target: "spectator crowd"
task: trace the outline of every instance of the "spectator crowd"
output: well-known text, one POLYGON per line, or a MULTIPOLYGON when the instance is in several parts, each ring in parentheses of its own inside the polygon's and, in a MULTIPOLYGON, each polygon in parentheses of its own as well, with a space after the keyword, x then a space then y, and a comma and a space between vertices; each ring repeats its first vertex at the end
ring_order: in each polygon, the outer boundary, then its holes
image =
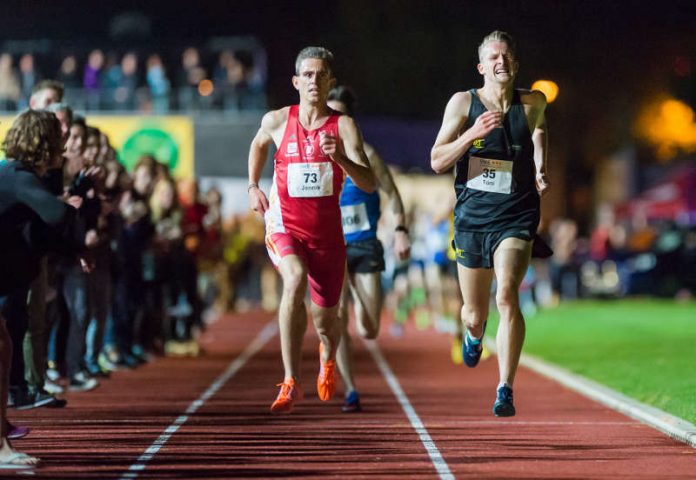
MULTIPOLYGON (((174 179, 167 166, 148 154, 140 158, 130 173, 123 167, 106 134, 78 115, 64 101, 63 84, 53 80, 38 81, 28 99, 29 109, 17 115, 2 145, 6 157, 0 163, 0 266, 4 274, 0 283, 0 377, 0 402, 15 408, 64 407, 67 401, 59 396, 66 391, 83 392, 93 390, 116 370, 136 368, 155 354, 198 356, 197 331, 203 331, 206 308, 227 309, 215 301, 233 302, 236 294, 227 286, 238 271, 226 265, 246 260, 249 241, 238 249, 241 223, 234 226, 228 247, 223 227, 220 192, 212 188, 202 196, 194 179, 174 179)), ((0 460, 15 454, 8 440, 26 435, 28 429, 8 423, 4 407, 0 409, 1 437, 0 460)), ((15 461, 34 461, 22 456, 15 461)))
POLYGON ((169 62, 156 53, 143 54, 133 51, 118 53, 94 49, 83 58, 73 54, 63 57, 56 71, 48 71, 48 66, 39 65, 36 56, 28 52, 18 57, 8 53, 0 53, 0 110, 13 111, 27 109, 33 88, 46 76, 60 81, 64 87, 64 100, 77 110, 96 111, 138 111, 162 114, 171 111, 202 111, 217 110, 232 111, 265 109, 265 58, 257 52, 227 49, 204 56, 197 47, 188 47, 181 52, 180 62, 169 62))

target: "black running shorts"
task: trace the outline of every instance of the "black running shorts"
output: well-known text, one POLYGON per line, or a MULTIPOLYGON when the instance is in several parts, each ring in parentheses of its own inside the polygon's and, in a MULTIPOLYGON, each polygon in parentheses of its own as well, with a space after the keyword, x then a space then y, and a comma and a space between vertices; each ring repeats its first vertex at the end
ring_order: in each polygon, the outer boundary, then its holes
POLYGON ((349 274, 358 273, 369 273, 380 272, 385 269, 384 254, 384 250, 380 241, 376 238, 372 239, 348 243, 346 247, 347 253, 347 265, 349 274))
POLYGON ((495 251, 501 242, 507 238, 518 238, 527 241, 533 240, 533 233, 523 229, 514 229, 495 232, 465 232, 455 231, 453 246, 455 250, 457 263, 469 268, 493 268, 493 258, 495 251))

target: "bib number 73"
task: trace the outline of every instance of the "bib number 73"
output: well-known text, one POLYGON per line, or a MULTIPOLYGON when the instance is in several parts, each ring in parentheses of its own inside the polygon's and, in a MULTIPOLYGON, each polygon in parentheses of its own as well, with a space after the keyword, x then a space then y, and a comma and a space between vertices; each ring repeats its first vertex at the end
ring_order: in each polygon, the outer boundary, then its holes
POLYGON ((331 162, 325 162, 297 163, 293 162, 288 165, 287 178, 288 193, 290 197, 301 198, 321 197, 333 195, 333 170, 331 162))

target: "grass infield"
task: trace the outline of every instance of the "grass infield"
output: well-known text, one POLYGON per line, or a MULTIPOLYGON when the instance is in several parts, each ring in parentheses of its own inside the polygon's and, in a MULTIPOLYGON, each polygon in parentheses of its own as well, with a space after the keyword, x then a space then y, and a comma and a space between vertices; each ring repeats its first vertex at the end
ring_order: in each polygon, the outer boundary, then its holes
MULTIPOLYGON (((537 314, 527 319, 527 333, 523 351, 596 381, 633 398, 696 424, 696 302, 678 303, 666 300, 638 299, 624 299, 611 301, 583 301, 562 303, 558 308, 540 310, 537 314)), ((497 313, 492 316, 489 333, 497 330, 497 313)))

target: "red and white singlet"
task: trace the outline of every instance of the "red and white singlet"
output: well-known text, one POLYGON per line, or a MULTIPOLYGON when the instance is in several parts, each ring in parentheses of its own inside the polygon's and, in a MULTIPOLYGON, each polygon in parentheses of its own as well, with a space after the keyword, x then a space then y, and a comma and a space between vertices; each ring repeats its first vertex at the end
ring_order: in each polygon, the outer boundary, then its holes
POLYGON ((320 138, 323 133, 338 137, 338 120, 341 115, 331 115, 321 127, 313 130, 306 130, 298 120, 299 105, 294 105, 290 107, 284 136, 274 157, 275 163, 273 182, 269 197, 269 209, 265 214, 266 232, 267 236, 277 233, 288 233, 310 247, 331 248, 344 243, 339 200, 344 181, 344 171, 328 156, 323 154, 320 147, 320 138))
POLYGON ((282 258, 288 255, 297 255, 303 260, 307 268, 310 296, 315 304, 327 308, 337 305, 340 298, 345 271, 346 252, 339 201, 345 177, 343 169, 320 150, 320 138, 323 133, 332 135, 338 139, 338 120, 340 116, 332 114, 322 127, 309 131, 303 128, 298 119, 299 105, 290 107, 284 136, 276 153, 273 182, 269 196, 269 207, 265 214, 267 252, 274 265, 278 268, 282 258))

